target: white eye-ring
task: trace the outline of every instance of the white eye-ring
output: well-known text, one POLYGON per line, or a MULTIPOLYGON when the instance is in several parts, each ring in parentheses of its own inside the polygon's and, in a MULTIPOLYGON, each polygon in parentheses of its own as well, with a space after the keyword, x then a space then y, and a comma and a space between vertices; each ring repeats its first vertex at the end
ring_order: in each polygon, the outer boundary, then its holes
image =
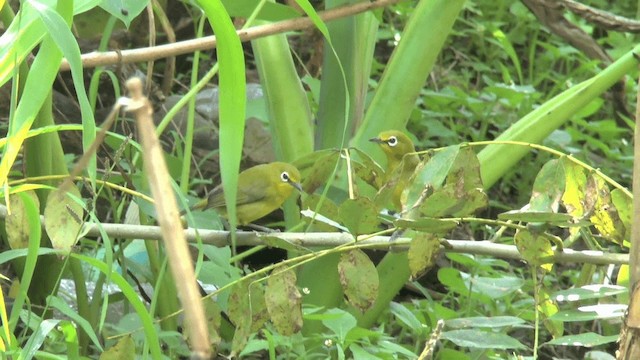
POLYGON ((390 136, 388 140, 387 139, 387 144, 392 147, 395 147, 398 143, 398 141, 396 137, 394 136, 390 136))
POLYGON ((280 174, 280 177, 283 182, 289 182, 290 180, 289 174, 285 171, 280 174))

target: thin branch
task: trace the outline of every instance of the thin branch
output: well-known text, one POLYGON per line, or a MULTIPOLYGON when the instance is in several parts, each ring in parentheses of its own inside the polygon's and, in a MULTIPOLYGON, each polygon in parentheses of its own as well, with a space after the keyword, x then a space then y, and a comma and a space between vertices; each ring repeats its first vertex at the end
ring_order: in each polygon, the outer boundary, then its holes
MULTIPOLYGON (((101 52, 94 52, 82 55, 81 59, 84 69, 98 66, 128 63, 142 62, 191 53, 200 50, 214 49, 217 44, 215 35, 152 47, 119 51, 101 52)), ((314 26, 313 21, 307 17, 301 17, 263 25, 237 31, 240 40, 244 42, 271 35, 309 28, 314 26)), ((352 5, 339 7, 318 13, 321 19, 326 22, 350 16, 378 8, 385 7, 396 3, 401 0, 380 0, 369 2, 359 2, 352 5)), ((68 71, 70 67, 66 59, 62 60, 60 71, 68 71)))
MULTIPOLYGON (((354 242, 353 236, 348 233, 263 233, 240 231, 237 234, 237 244, 241 246, 254 246, 261 245, 274 246, 274 239, 278 239, 294 246, 309 248, 322 247, 335 247, 354 242)), ((445 240, 443 248, 445 252, 463 253, 479 255, 484 255, 516 260, 524 260, 514 245, 497 244, 489 241, 445 240)), ((159 226, 116 224, 108 223, 96 224, 85 223, 84 236, 95 237, 101 236, 100 227, 111 237, 122 239, 136 239, 159 240, 163 237, 159 226)), ((557 263, 587 263, 599 265, 616 264, 629 264, 629 255, 587 250, 577 251, 570 249, 565 249, 561 252, 556 252, 550 262, 557 263)), ((188 242, 197 243, 199 236, 202 243, 220 247, 230 245, 230 233, 225 231, 188 228, 184 230, 188 242)), ((372 237, 360 236, 357 243, 363 247, 384 250, 388 250, 391 245, 396 249, 407 250, 411 238, 401 237, 390 243, 388 236, 376 236, 372 237)), ((5 218, 7 212, 5 206, 0 205, 0 218, 5 218)))

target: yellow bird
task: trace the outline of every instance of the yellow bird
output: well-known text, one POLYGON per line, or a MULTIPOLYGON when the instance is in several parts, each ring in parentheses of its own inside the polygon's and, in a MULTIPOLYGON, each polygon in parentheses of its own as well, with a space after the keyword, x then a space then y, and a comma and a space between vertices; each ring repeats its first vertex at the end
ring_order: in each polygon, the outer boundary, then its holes
MULTIPOLYGON (((301 177, 297 168, 290 164, 282 162, 273 162, 255 166, 241 172, 238 177, 238 186, 236 204, 237 221, 241 225, 246 225, 267 215, 280 207, 295 189, 302 191, 300 183, 301 177)), ((197 204, 192 208, 199 209, 215 208, 225 217, 227 217, 225 200, 222 185, 218 185, 208 195, 206 200, 197 204)))
POLYGON ((387 158, 387 167, 385 171, 385 186, 393 187, 392 196, 392 200, 393 204, 397 210, 402 210, 401 197, 402 192, 409 184, 409 180, 419 162, 419 158, 415 151, 414 145, 410 138, 402 132, 394 130, 382 131, 377 137, 370 139, 370 141, 378 143, 385 154, 387 158), (397 176, 394 174, 402 163, 402 168, 397 176))

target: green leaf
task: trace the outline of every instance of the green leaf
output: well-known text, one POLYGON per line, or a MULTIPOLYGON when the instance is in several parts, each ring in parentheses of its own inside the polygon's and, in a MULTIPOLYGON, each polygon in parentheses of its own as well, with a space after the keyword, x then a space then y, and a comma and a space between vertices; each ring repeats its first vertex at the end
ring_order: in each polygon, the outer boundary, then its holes
POLYGON ((573 217, 568 214, 544 211, 530 211, 512 210, 498 215, 498 219, 508 221, 528 222, 535 223, 547 223, 555 225, 562 224, 571 224, 573 217))
POLYGON ((628 288, 623 286, 613 285, 591 284, 593 285, 586 285, 579 288, 572 288, 555 292, 552 296, 553 299, 558 302, 563 302, 567 301, 571 302, 576 301, 580 301, 590 299, 599 299, 616 295, 628 293, 628 288))
POLYGON ((375 204, 368 198, 361 197, 356 199, 347 199, 341 204, 338 210, 340 222, 348 228, 350 233, 356 237, 363 234, 373 233, 379 230, 380 221, 378 219, 378 214, 379 210, 375 204))
POLYGON ((301 305, 301 295, 296 286, 296 273, 282 265, 273 270, 267 281, 265 293, 265 298, 266 304, 271 321, 277 330, 281 335, 288 336, 293 334, 301 330, 303 323, 301 305))
POLYGON ((356 327, 357 321, 353 315, 341 309, 334 308, 332 309, 328 309, 325 313, 331 316, 322 320, 322 324, 332 331, 343 344, 345 340, 349 331, 356 327))
MULTIPOLYGON (((339 217, 339 208, 333 201, 327 198, 323 198, 319 195, 311 194, 313 195, 304 196, 302 202, 302 209, 309 209, 324 217, 333 221, 337 224, 339 217), (317 207, 322 199, 322 202, 319 208, 317 207)), ((311 231, 318 231, 335 232, 337 228, 317 219, 313 223, 311 231)), ((309 223, 311 219, 307 217, 304 217, 305 222, 309 223)))
POLYGON ((410 186, 405 191, 403 195, 407 195, 405 204, 412 205, 422 196, 425 189, 437 190, 441 188, 451 169, 460 149, 460 145, 453 145, 443 149, 430 158, 420 163, 417 167, 413 176, 410 180, 410 186))
POLYGON ((531 211, 538 211, 557 212, 559 207, 560 201, 564 193, 565 187, 565 176, 564 169, 560 161, 554 159, 547 162, 538 173, 533 186, 532 195, 529 202, 531 211))
POLYGON ((366 254, 361 249, 355 249, 342 253, 338 265, 338 271, 343 289, 349 303, 362 312, 368 310, 375 302, 378 295, 379 279, 376 267, 366 254))
POLYGON ((355 148, 350 148, 350 151, 355 152, 359 158, 359 162, 353 162, 352 166, 357 177, 361 179, 376 189, 380 189, 382 187, 384 179, 384 171, 370 156, 363 152, 355 148))
POLYGON ((258 5, 262 6, 256 18, 261 20, 272 21, 280 21, 293 18, 300 17, 300 14, 294 9, 292 7, 281 4, 269 2, 263 2, 259 0, 224 0, 222 1, 230 16, 237 17, 242 17, 246 18, 250 17, 258 5))
POLYGON ((446 326, 453 329, 466 328, 491 328, 512 327, 522 325, 526 323, 523 319, 511 316, 495 316, 493 317, 472 317, 452 319, 446 321, 446 326))
POLYGON ((127 28, 128 28, 133 20, 142 12, 149 2, 149 0, 128 0, 125 2, 121 0, 102 0, 100 6, 102 8, 113 16, 117 18, 123 22, 127 28))
POLYGON ((412 240, 407 254, 412 278, 415 279, 430 269, 435 263, 436 258, 440 251, 440 243, 438 238, 430 234, 422 233, 418 233, 412 240))
POLYGON ((610 344, 616 342, 619 338, 618 334, 615 335, 605 336, 591 332, 581 334, 564 336, 556 338, 544 344, 551 345, 571 346, 582 347, 592 347, 601 345, 610 344))
POLYGON ((623 304, 600 304, 602 305, 583 306, 576 310, 568 310, 560 311, 553 315, 550 319, 566 322, 579 322, 603 319, 618 319, 623 316, 627 308, 627 306, 623 304))
POLYGON ((509 349, 526 349, 527 347, 514 338, 505 334, 491 332, 471 329, 473 330, 455 330, 443 332, 440 339, 448 340, 461 347, 481 349, 500 349, 504 350, 509 349))
POLYGON ((420 218, 416 220, 400 219, 394 221, 394 226, 405 229, 410 229, 418 231, 425 232, 433 234, 440 234, 445 233, 454 228, 458 225, 457 221, 453 219, 444 219, 424 218, 420 218))

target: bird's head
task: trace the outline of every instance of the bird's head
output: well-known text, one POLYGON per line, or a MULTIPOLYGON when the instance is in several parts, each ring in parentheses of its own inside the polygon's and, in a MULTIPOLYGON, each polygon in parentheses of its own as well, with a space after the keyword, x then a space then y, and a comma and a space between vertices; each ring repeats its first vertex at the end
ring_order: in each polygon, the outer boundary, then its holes
POLYGON ((277 177, 276 181, 279 192, 290 194, 294 188, 300 191, 303 191, 301 184, 301 176, 299 170, 294 166, 290 164, 281 162, 275 162, 270 164, 273 169, 273 175, 277 177))
POLYGON ((382 131, 377 137, 370 139, 370 141, 378 143, 386 155, 389 162, 393 162, 396 163, 402 160, 404 155, 409 153, 416 152, 413 143, 409 137, 402 132, 396 130, 382 131))

